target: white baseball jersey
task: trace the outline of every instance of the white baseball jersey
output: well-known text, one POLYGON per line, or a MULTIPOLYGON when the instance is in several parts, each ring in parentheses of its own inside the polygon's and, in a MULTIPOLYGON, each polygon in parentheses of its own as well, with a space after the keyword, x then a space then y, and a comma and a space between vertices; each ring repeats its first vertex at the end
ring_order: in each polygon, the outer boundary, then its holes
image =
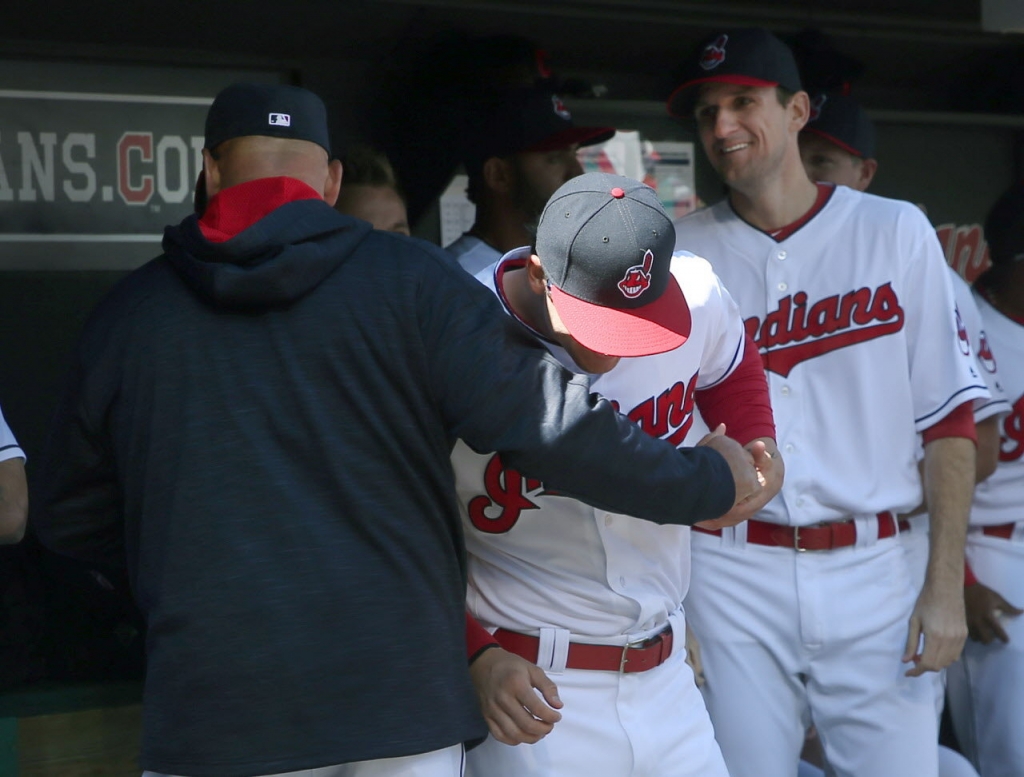
POLYGON ((25 458, 25 454, 19 446, 14 436, 0 411, 0 461, 16 458, 25 458))
POLYGON ((987 345, 980 353, 982 363, 996 369, 994 353, 999 358, 998 367, 1000 382, 1010 400, 1010 412, 1001 422, 999 464, 991 476, 976 487, 970 522, 980 526, 1024 522, 1024 326, 998 312, 991 304, 980 295, 976 296, 987 345))
POLYGON ((757 343, 766 366, 779 446, 786 460, 786 478, 781 492, 757 517, 782 524, 804 525, 890 510, 909 511, 922 501, 922 488, 916 464, 919 432, 935 424, 960 404, 987 396, 985 385, 960 347, 951 285, 933 228, 914 205, 837 187, 820 211, 781 243, 736 216, 727 200, 677 221, 677 247, 706 256, 740 306, 748 330, 757 343))
POLYGON ((488 271, 501 257, 501 252, 491 246, 476 236, 465 233, 445 248, 456 259, 461 267, 472 275, 476 276, 483 271, 488 271))
MULTIPOLYGON (((469 557, 468 608, 486 625, 533 633, 541 626, 553 625, 583 637, 582 641, 620 643, 616 635, 642 636, 663 626, 685 596, 689 580, 689 528, 664 526, 597 509, 544 489, 544 485, 503 467, 498 454, 479 455, 459 441, 452 456, 469 557)), ((694 390, 711 387, 728 376, 742 358, 744 335, 737 307, 704 260, 688 254, 674 256, 672 270, 692 311, 692 332, 684 345, 670 352, 638 358, 624 358, 608 373, 592 377, 592 389, 613 401, 649 433, 678 445, 694 445, 699 439, 693 430, 694 390)), ((490 272, 476 276, 492 290, 500 289, 501 273, 523 265, 529 250, 508 253, 490 272)), ((580 371, 562 348, 535 332, 539 340, 569 369, 580 371)), ((496 291, 507 312, 513 315, 507 301, 496 291)))

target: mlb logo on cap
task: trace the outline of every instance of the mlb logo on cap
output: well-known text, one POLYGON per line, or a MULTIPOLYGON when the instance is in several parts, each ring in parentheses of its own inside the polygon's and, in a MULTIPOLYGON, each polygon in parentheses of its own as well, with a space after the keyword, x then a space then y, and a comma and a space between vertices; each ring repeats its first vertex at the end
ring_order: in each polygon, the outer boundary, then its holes
POLYGON ((270 113, 268 123, 275 126, 284 126, 286 127, 291 126, 291 117, 289 114, 281 113, 270 113))

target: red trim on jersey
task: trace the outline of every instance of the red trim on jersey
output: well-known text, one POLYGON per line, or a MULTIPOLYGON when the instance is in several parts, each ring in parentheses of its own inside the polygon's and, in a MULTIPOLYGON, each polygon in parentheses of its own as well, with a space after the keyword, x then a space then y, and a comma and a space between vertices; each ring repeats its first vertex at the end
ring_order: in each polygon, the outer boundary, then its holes
POLYGON ((761 437, 775 439, 776 433, 770 401, 766 376, 758 349, 747 333, 741 361, 727 378, 716 385, 696 392, 695 399, 697 406, 710 429, 715 429, 719 423, 726 423, 727 435, 744 445, 761 437))
POLYGON ((475 620, 475 619, 467 610, 466 615, 466 626, 465 637, 467 656, 469 663, 473 662, 479 655, 487 649, 500 646, 497 640, 475 620))
POLYGON ((810 209, 796 221, 784 227, 765 233, 778 242, 782 242, 790 237, 816 215, 826 204, 835 190, 835 184, 819 182, 816 184, 818 191, 816 199, 810 209))
POLYGON ((931 441, 942 438, 957 437, 971 439, 977 446, 977 434, 973 414, 973 401, 968 401, 958 406, 950 413, 937 423, 922 432, 923 444, 927 445, 931 441))
POLYGON ((199 227, 204 237, 210 242, 217 243, 226 241, 243 231, 277 208, 291 201, 322 198, 312 187, 294 178, 281 176, 257 179, 223 189, 211 198, 199 223, 199 227))
POLYGON ((964 587, 972 586, 978 583, 978 581, 968 561, 965 558, 964 563, 964 587))

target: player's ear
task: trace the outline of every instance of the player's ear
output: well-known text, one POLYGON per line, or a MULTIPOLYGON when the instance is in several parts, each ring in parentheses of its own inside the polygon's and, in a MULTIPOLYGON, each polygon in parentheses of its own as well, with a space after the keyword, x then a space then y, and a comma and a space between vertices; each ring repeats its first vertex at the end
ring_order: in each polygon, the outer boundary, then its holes
POLYGON ((547 281, 545 272, 541 264, 540 258, 535 254, 531 254, 527 261, 526 267, 528 283, 532 292, 540 296, 545 296, 547 292, 547 281))
POLYGON ((510 161, 506 159, 497 157, 490 157, 484 163, 482 170, 483 180, 489 188, 496 192, 506 194, 512 191, 514 184, 514 174, 510 161))
POLYGON ((325 202, 329 205, 333 207, 338 199, 343 173, 343 169, 341 161, 336 159, 330 161, 328 165, 328 169, 324 187, 323 197, 325 202))
POLYGON ((859 175, 859 191, 865 191, 868 189, 877 170, 878 164, 876 159, 869 158, 863 160, 860 166, 859 175))
POLYGON ((202 150, 203 164, 203 176, 205 184, 206 196, 206 203, 221 190, 221 172, 219 168, 219 163, 210 150, 205 148, 202 150))
POLYGON ((792 96, 787 106, 787 111, 790 118, 790 124, 791 130, 798 133, 806 124, 810 116, 810 104, 809 95, 804 91, 799 91, 792 96))

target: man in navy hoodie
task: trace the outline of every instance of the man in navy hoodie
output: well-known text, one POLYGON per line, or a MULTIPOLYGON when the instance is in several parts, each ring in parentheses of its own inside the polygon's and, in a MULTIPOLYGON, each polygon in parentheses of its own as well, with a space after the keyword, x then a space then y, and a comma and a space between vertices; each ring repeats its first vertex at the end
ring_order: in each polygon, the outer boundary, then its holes
POLYGON ((313 770, 319 775, 460 775, 464 744, 487 733, 465 668, 465 557, 449 455, 457 437, 478 451, 496 450, 522 473, 605 508, 664 523, 690 524, 723 516, 759 488, 751 457, 726 436, 684 451, 648 436, 562 367, 500 310, 494 296, 434 246, 385 232, 334 211, 342 167, 331 159, 324 106, 314 94, 295 87, 238 84, 221 91, 208 112, 203 156, 207 207, 165 231, 162 255, 125 278, 97 308, 85 328, 51 433, 36 531, 49 548, 93 564, 124 571, 148 624, 142 767, 154 774, 231 777, 313 770))

